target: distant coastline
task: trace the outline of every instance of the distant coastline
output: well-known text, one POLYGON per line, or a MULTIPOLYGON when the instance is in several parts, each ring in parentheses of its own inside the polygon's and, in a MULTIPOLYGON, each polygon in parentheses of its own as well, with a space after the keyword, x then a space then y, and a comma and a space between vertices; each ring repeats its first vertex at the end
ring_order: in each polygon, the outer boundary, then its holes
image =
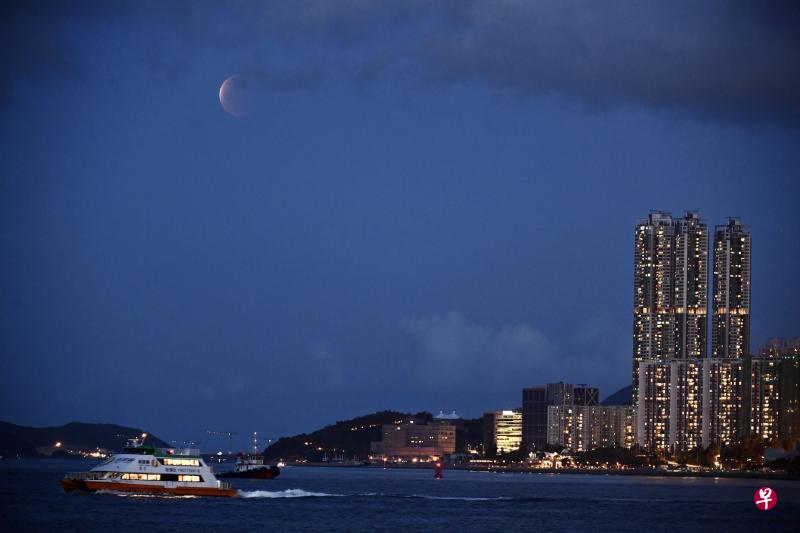
MULTIPOLYGON (((69 458, 78 459, 93 455, 99 458, 111 452, 122 450, 129 438, 139 436, 146 432, 142 429, 107 423, 92 423, 72 422, 59 426, 37 427, 23 426, 0 420, 0 456, 7 458, 19 457, 30 458, 69 458)), ((152 434, 147 433, 148 443, 161 447, 169 447, 167 443, 152 434)))
MULTIPOLYGON (((625 470, 570 468, 551 469, 534 469, 512 466, 505 467, 477 465, 446 465, 445 473, 449 470, 498 473, 523 474, 542 474, 551 475, 555 474, 576 475, 603 475, 656 477, 699 478, 731 478, 800 481, 800 478, 792 477, 783 472, 721 471, 708 471, 690 472, 647 469, 629 469, 625 470)), ((408 464, 378 464, 360 465, 325 462, 291 462, 286 465, 301 467, 352 468, 362 468, 396 470, 410 469, 425 470, 433 470, 433 464, 424 463, 408 464)))

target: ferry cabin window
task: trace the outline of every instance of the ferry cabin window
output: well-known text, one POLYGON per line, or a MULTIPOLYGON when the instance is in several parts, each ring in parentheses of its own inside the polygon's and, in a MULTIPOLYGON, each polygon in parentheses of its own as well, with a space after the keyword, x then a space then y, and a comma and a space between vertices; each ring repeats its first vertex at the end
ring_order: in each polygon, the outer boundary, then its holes
POLYGON ((196 475, 180 474, 161 474, 161 481, 169 481, 192 482, 202 482, 203 480, 202 476, 196 475))
POLYGON ((199 459, 177 458, 165 458, 160 460, 160 462, 165 465, 174 466, 201 466, 199 459))
POLYGON ((122 480, 134 480, 157 481, 161 481, 161 474, 130 473, 122 473, 122 480))

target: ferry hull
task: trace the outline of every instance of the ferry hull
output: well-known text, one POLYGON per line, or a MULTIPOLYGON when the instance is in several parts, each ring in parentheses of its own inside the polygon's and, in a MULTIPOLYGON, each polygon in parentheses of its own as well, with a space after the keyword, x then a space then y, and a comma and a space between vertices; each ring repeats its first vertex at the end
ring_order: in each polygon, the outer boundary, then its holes
POLYGON ((169 487, 158 485, 151 485, 75 479, 61 479, 60 484, 66 492, 80 491, 85 492, 95 492, 101 490, 105 490, 141 494, 166 495, 231 497, 236 496, 237 490, 233 488, 199 487, 169 487))

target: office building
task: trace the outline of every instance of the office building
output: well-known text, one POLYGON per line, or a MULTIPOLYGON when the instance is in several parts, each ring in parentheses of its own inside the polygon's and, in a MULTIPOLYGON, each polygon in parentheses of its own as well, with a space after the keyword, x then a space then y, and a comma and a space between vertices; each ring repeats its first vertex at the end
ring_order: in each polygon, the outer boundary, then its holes
POLYGON ((496 453, 500 454, 518 451, 520 448, 522 440, 522 412, 519 410, 504 410, 489 412, 484 414, 484 437, 483 441, 485 450, 490 453, 496 453))
POLYGON ((547 442, 547 389, 544 387, 533 387, 523 389, 522 394, 522 448, 527 452, 542 448, 547 442))

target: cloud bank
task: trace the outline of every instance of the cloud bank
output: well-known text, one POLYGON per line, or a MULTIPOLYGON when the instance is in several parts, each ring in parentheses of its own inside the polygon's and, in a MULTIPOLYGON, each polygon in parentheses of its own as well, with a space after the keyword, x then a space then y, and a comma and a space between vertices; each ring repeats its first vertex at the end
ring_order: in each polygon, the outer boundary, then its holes
MULTIPOLYGON (((796 126, 800 120, 800 3, 791 2, 706 1, 596 3, 586 0, 469 0, 436 2, 408 1, 404 2, 303 0, 295 2, 112 2, 87 0, 71 2, 8 3, 4 8, 4 49, 8 51, 0 75, 6 95, 14 79, 70 79, 82 74, 85 54, 75 42, 74 34, 93 25, 121 25, 177 37, 183 60, 200 62, 196 56, 205 48, 226 52, 244 69, 253 71, 266 90, 288 91, 316 89, 331 71, 355 82, 386 81, 415 87, 475 85, 512 93, 521 98, 555 94, 593 109, 631 104, 735 121, 768 120, 796 126)), ((164 61, 163 41, 156 40, 158 61, 164 61)))
POLYGON ((525 376, 530 380, 535 379, 538 372, 552 368, 556 349, 543 333, 528 324, 522 323, 494 328, 469 322, 460 312, 452 311, 446 314, 404 319, 401 324, 401 329, 415 340, 417 347, 417 372, 422 381, 430 384, 445 383, 453 386, 468 385, 502 385, 508 383, 510 376, 516 377, 525 376))

